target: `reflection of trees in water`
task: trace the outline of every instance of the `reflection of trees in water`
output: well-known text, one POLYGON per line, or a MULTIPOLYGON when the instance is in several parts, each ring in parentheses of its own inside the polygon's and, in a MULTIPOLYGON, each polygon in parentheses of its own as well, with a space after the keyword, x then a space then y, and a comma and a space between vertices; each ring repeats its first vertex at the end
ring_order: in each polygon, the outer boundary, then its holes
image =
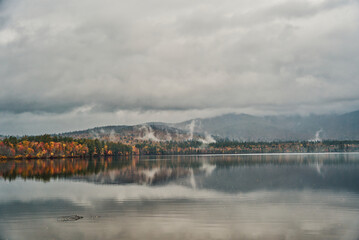
POLYGON ((139 161, 138 155, 131 158, 127 157, 123 158, 107 157, 87 159, 55 159, 19 160, 4 161, 0 162, 0 177, 10 181, 19 177, 23 179, 39 179, 45 181, 52 179, 61 178, 84 179, 105 183, 133 183, 131 182, 153 184, 188 175, 190 166, 196 166, 196 163, 175 161, 139 161))
POLYGON ((76 175, 83 175, 94 174, 114 168, 122 168, 128 166, 128 158, 114 161, 112 157, 106 158, 78 159, 48 159, 26 160, 12 160, 0 162, 0 176, 8 180, 12 180, 18 177, 25 179, 40 179, 46 181, 50 180, 52 178, 64 178, 76 175))
POLYGON ((341 164, 341 163, 358 165, 359 154, 333 154, 303 155, 283 154, 281 155, 213 155, 205 156, 201 155, 193 156, 163 156, 141 157, 137 156, 120 158, 112 157, 108 157, 85 159, 54 159, 18 160, 4 161, 0 162, 0 177, 10 181, 19 177, 25 179, 39 179, 44 181, 48 181, 52 178, 64 178, 81 179, 94 182, 103 183, 127 183, 156 184, 183 177, 201 174, 209 175, 217 168, 223 168, 239 166, 272 165, 281 165, 285 166, 296 165, 304 165, 317 166, 341 164))
POLYGON ((208 157, 208 162, 215 165, 218 168, 224 167, 239 166, 268 165, 266 164, 287 166, 290 165, 311 165, 315 164, 326 165, 335 165, 344 163, 349 164, 359 164, 359 154, 266 154, 260 155, 249 154, 247 155, 232 155, 212 156, 208 157))

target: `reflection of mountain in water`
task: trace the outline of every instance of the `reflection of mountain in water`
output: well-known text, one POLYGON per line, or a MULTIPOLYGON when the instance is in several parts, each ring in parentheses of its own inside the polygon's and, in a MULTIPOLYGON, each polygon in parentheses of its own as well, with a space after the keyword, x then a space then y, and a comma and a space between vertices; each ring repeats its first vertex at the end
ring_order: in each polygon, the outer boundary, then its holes
POLYGON ((73 178, 79 180, 84 180, 89 182, 105 184, 121 184, 132 183, 154 185, 164 183, 183 177, 190 175, 190 170, 187 168, 175 168, 177 169, 169 168, 155 168, 150 170, 140 169, 115 170, 111 170, 104 172, 87 176, 78 176, 73 178))
POLYGON ((0 163, 0 176, 8 181, 19 177, 25 179, 40 179, 46 181, 58 178, 64 178, 76 181, 84 181, 99 184, 126 184, 131 183, 152 185, 172 183, 198 188, 211 189, 224 192, 244 192, 263 189, 346 189, 352 191, 359 192, 359 154, 344 154, 294 155, 227 155, 205 156, 172 156, 147 158, 116 158, 82 159, 35 160, 23 161, 6 161, 0 163))

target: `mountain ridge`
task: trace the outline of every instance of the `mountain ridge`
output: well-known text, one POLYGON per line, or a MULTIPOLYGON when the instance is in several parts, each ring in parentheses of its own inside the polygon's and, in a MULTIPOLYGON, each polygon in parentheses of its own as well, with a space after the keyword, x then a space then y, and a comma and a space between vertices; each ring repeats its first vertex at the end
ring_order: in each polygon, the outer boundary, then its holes
POLYGON ((258 116, 241 113, 241 114, 232 113, 206 118, 197 118, 177 123, 154 122, 132 125, 117 125, 97 127, 89 129, 64 133, 59 135, 78 137, 95 137, 110 138, 114 136, 129 137, 141 140, 166 141, 175 140, 173 141, 200 140, 206 142, 214 141, 212 137, 219 139, 226 139, 242 141, 306 141, 326 139, 341 140, 359 140, 359 110, 342 114, 326 114, 320 115, 312 114, 307 116, 295 115, 278 115, 258 116))

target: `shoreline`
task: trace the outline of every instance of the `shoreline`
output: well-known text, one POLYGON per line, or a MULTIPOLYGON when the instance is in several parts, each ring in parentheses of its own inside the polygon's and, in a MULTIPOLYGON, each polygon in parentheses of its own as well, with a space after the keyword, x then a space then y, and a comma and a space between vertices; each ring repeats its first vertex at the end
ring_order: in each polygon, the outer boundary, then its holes
POLYGON ((121 158, 125 157, 142 156, 196 156, 219 156, 223 155, 228 156, 266 156, 271 155, 269 156, 294 155, 324 155, 347 154, 359 154, 359 151, 344 151, 340 152, 338 151, 336 152, 271 152, 265 153, 261 152, 245 153, 198 153, 192 154, 194 153, 186 154, 140 154, 118 155, 105 155, 83 156, 63 156, 41 157, 32 156, 30 157, 8 157, 0 156, 0 161, 15 160, 46 160, 67 159, 77 159, 100 158, 117 157, 121 158))

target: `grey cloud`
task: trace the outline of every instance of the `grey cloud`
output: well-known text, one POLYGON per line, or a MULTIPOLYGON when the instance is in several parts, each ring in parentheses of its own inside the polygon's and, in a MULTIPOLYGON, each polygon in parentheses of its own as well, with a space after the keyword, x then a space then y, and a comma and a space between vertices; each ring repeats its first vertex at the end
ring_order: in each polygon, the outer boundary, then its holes
POLYGON ((147 111, 177 111, 210 110, 215 114, 227 108, 241 110, 250 108, 260 112, 268 106, 278 113, 285 109, 298 109, 317 112, 324 108, 330 111, 345 111, 359 107, 359 84, 357 80, 359 59, 359 7, 357 2, 348 0, 325 1, 232 1, 171 1, 155 0, 147 2, 137 1, 68 1, 55 2, 46 0, 34 0, 30 6, 25 0, 15 1, 0 1, 0 114, 6 112, 16 115, 28 112, 36 114, 66 114, 83 107, 92 106, 91 111, 115 113, 122 110, 147 111), (332 108, 328 107, 329 103, 335 103, 332 108), (344 105, 342 99, 349 99, 344 105), (340 104, 341 109, 333 109, 340 104))

